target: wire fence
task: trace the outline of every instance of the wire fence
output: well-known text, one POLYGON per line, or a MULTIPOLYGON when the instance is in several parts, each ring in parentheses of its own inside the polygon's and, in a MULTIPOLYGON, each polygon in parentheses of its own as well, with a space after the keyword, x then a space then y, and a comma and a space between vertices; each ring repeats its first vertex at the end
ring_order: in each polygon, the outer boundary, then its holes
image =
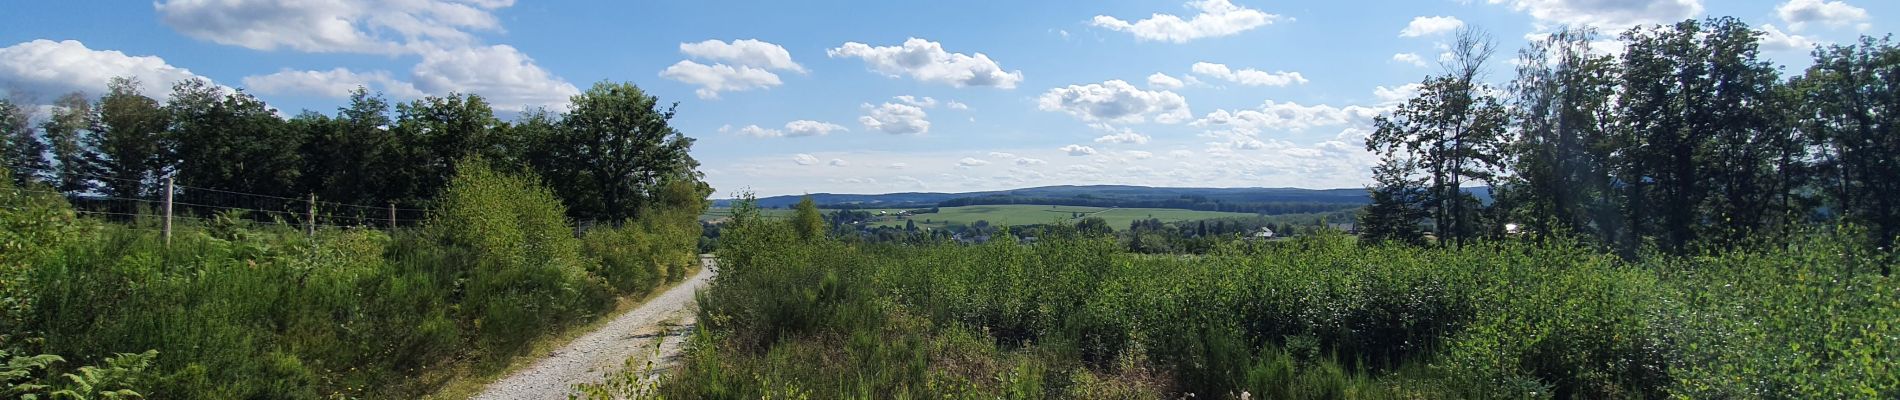
MULTIPOLYGON (((183 222, 209 224, 222 220, 234 223, 277 225, 306 229, 325 228, 358 228, 389 229, 421 225, 428 217, 429 210, 421 208, 356 204, 320 200, 314 197, 298 198, 194 186, 173 184, 162 178, 131 179, 82 173, 67 172, 63 174, 105 182, 133 183, 149 194, 131 197, 108 194, 95 189, 82 192, 65 192, 41 188, 14 188, 15 193, 32 193, 64 197, 78 215, 126 223, 155 222, 183 222)), ((19 166, 9 166, 16 171, 29 171, 49 175, 59 172, 50 169, 19 166)))

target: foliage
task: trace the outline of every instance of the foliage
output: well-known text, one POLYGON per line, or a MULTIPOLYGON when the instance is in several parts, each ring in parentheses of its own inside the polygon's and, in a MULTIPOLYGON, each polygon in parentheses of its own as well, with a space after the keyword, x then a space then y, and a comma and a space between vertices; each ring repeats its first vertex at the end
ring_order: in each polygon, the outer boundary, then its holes
POLYGON ((120 353, 105 359, 104 366, 82 366, 73 373, 65 373, 56 378, 35 376, 65 359, 54 355, 16 356, 9 357, 8 351, 0 350, 0 359, 8 360, 0 368, 0 383, 6 386, 0 389, 0 395, 27 400, 42 398, 83 400, 90 399, 114 399, 145 398, 136 389, 152 378, 148 370, 157 356, 156 350, 137 354, 120 353))

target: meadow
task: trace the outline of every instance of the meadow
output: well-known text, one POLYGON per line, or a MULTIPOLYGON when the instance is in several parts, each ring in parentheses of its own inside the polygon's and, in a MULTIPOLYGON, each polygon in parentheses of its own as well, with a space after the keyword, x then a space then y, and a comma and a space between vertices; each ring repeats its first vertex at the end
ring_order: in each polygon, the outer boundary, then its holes
MULTIPOLYGON (((909 222, 921 228, 942 229, 957 226, 968 226, 984 220, 993 226, 1015 226, 1060 223, 1074 223, 1078 216, 1103 218, 1115 230, 1127 230, 1135 220, 1158 219, 1164 222, 1173 222, 1228 218, 1250 218, 1258 214, 1157 208, 1114 208, 1042 205, 980 205, 976 206, 940 207, 936 213, 915 214, 904 218, 894 217, 896 213, 911 209, 874 209, 856 210, 875 214, 882 212, 889 216, 875 218, 872 226, 905 228, 909 222)), ((700 219, 707 221, 732 217, 732 208, 714 208, 707 211, 700 219)), ((792 209, 759 209, 760 215, 770 218, 790 218, 792 209)))
POLYGON ((1803 228, 1769 245, 1680 257, 1656 254, 1633 262, 1572 241, 1506 239, 1452 247, 1371 246, 1334 233, 1268 243, 1230 242, 1204 256, 1130 254, 1108 237, 1051 238, 1035 245, 996 243, 971 246, 850 244, 818 236, 801 236, 777 219, 739 217, 725 230, 719 274, 700 300, 700 325, 683 365, 657 385, 627 389, 622 395, 675 398, 1238 398, 1562 398, 1900 398, 1900 287, 1891 276, 1892 254, 1868 248, 1854 228, 1803 228))

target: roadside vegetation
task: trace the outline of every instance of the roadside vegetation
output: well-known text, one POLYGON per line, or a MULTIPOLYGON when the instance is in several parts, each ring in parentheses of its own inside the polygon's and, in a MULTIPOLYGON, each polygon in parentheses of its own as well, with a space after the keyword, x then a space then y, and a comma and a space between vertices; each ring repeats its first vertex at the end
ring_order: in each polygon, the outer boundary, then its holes
POLYGON ((253 98, 193 81, 181 82, 167 104, 142 96, 130 80, 114 80, 114 91, 93 108, 79 94, 65 97, 45 124, 29 126, 19 108, 0 102, 0 143, 0 267, 0 398, 302 399, 424 397, 448 383, 496 374, 540 340, 600 318, 622 299, 635 299, 688 275, 698 265, 696 243, 710 192, 687 153, 692 141, 666 125, 673 111, 632 85, 603 83, 580 95, 564 114, 532 113, 513 123, 499 122, 476 94, 426 98, 398 106, 395 119, 381 97, 360 90, 336 117, 307 112, 285 121, 253 98), (169 238, 159 205, 176 202, 169 238))

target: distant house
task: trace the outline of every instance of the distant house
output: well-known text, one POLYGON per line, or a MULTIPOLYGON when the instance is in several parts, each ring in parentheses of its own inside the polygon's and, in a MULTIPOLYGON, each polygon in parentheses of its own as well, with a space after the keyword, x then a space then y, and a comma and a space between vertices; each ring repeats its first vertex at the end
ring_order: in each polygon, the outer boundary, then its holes
POLYGON ((1262 227, 1257 231, 1249 236, 1254 240, 1267 240, 1275 237, 1275 232, 1266 227, 1262 227))

